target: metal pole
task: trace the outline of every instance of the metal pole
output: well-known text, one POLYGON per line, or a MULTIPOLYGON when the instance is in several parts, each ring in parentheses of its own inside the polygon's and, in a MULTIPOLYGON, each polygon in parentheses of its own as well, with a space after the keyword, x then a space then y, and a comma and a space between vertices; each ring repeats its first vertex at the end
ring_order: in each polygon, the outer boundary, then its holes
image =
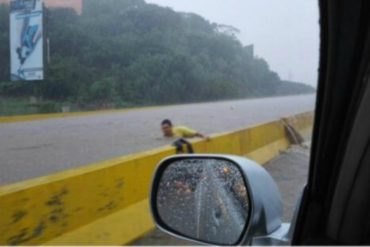
POLYGON ((47 46, 47 64, 49 65, 51 61, 50 52, 50 39, 48 36, 46 40, 47 46))

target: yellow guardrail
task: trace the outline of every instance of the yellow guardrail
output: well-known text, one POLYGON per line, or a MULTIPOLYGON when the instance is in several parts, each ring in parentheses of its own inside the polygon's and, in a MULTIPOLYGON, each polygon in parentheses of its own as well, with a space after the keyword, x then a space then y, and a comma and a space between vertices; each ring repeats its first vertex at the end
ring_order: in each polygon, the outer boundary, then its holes
MULTIPOLYGON (((160 160, 175 153, 174 148, 168 146, 150 151, 123 157, 56 174, 6 186, 0 188, 0 245, 33 245, 37 244, 54 245, 120 245, 129 243, 152 230, 154 226, 149 213, 148 197, 153 171, 160 160)), ((288 148, 290 144, 286 136, 284 125, 286 121, 302 133, 308 133, 312 126, 313 118, 313 113, 306 113, 274 122, 254 126, 244 129, 212 136, 211 141, 195 141, 193 145, 196 153, 217 153, 243 155, 263 164, 279 154, 279 152, 288 148)))

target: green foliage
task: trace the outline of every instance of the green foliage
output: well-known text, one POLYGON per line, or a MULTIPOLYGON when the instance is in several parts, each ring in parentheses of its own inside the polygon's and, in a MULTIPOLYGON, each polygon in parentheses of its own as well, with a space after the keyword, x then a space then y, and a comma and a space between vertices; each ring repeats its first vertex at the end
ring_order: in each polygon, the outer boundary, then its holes
POLYGON ((115 100, 117 98, 116 81, 114 78, 105 78, 94 82, 91 86, 89 92, 89 96, 91 97, 91 101, 94 101, 100 103, 108 103, 115 100))
MULTIPOLYGON (((151 4, 146 4, 144 0, 85 0, 82 16, 69 9, 49 9, 46 14, 45 28, 46 34, 51 39, 51 63, 46 65, 46 78, 43 82, 14 83, 9 81, 9 47, 5 45, 0 46, 0 96, 15 97, 25 97, 33 95, 43 99, 61 102, 68 101, 81 106, 91 106, 95 108, 117 106, 121 107, 136 104, 161 104, 191 102, 300 93, 310 93, 314 91, 312 87, 281 81, 277 73, 271 71, 266 61, 252 56, 250 51, 237 40, 234 34, 238 30, 230 26, 212 24, 196 14, 178 13, 168 8, 164 8, 151 4)), ((0 44, 8 44, 9 36, 8 6, 0 5, 0 44)))
POLYGON ((37 103, 30 103, 29 99, 23 98, 0 98, 0 116, 7 116, 20 115, 29 114, 48 113, 52 113, 59 112, 61 108, 61 104, 49 101, 45 101, 37 103))

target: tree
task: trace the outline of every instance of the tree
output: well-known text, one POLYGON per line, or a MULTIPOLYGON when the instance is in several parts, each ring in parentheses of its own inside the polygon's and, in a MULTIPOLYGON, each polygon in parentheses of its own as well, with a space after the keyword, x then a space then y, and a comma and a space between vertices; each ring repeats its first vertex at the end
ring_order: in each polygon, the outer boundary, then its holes
MULTIPOLYGON (((281 81, 277 73, 271 71, 267 62, 261 58, 255 58, 248 49, 244 47, 236 37, 238 30, 233 27, 211 23, 198 15, 190 13, 179 13, 170 9, 147 3, 143 0, 84 0, 83 15, 79 15, 70 9, 48 9, 45 26, 46 34, 51 39, 51 63, 46 65, 46 80, 36 83, 17 83, 9 82, 9 47, 4 45, 0 47, 0 96, 15 97, 37 95, 47 100, 62 101, 67 100, 81 104, 99 107, 117 102, 128 102, 132 104, 157 104, 191 102, 215 100, 312 92, 313 88, 295 83, 281 81)), ((8 45, 9 35, 9 6, 0 5, 0 42, 8 45)))

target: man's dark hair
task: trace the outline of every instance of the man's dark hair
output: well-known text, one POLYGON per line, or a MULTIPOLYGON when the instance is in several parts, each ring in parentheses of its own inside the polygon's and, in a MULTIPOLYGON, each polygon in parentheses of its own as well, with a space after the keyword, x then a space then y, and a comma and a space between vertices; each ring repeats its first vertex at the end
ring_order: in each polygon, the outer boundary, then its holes
POLYGON ((166 119, 162 121, 161 125, 163 126, 164 125, 168 125, 172 127, 173 126, 171 121, 168 119, 166 119))

